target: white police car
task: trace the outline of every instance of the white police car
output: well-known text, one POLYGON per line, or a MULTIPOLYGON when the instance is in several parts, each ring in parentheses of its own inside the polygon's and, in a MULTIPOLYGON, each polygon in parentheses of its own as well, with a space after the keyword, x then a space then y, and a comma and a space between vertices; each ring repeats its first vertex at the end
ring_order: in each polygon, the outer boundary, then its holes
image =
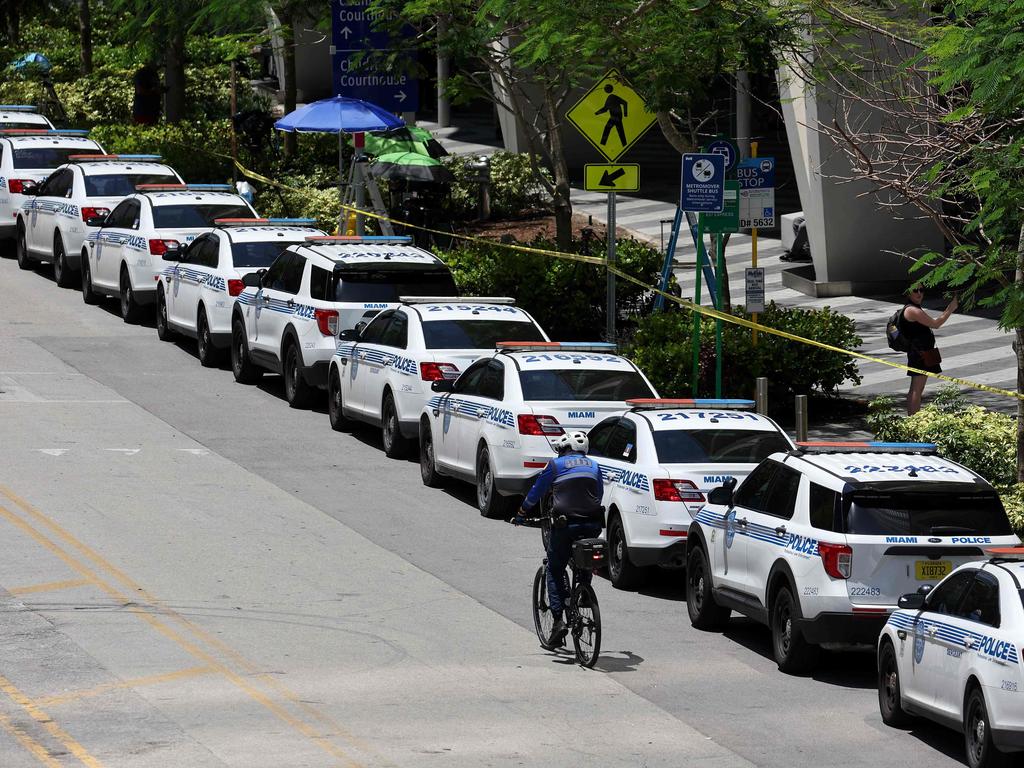
POLYGON ((192 241, 200 234, 211 229, 218 218, 257 218, 254 209, 228 185, 208 184, 144 184, 137 187, 137 192, 124 198, 102 221, 98 229, 88 234, 81 253, 83 299, 88 304, 97 303, 103 294, 120 298, 121 315, 126 322, 137 322, 145 306, 156 302, 156 281, 165 267, 162 257, 169 250, 192 241))
POLYGON ((25 191, 33 189, 41 181, 51 174, 53 170, 67 162, 69 155, 94 154, 104 154, 102 146, 95 141, 86 137, 89 131, 77 130, 8 129, 0 131, 0 239, 15 239, 17 235, 16 215, 26 200, 25 191))
POLYGON ((303 244, 290 247, 279 256, 268 269, 244 276, 245 289, 237 296, 233 311, 231 351, 233 372, 237 381, 251 384, 266 370, 283 373, 286 399, 292 407, 304 407, 316 388, 326 388, 329 363, 337 348, 337 334, 375 316, 379 311, 396 306, 401 295, 454 295, 456 286, 446 265, 430 252, 410 245, 411 238, 390 236, 343 237, 311 236, 303 244))
POLYGON ((904 728, 916 714, 963 732, 968 765, 975 768, 1010 765, 1024 748, 1024 673, 1022 667, 1024 640, 1024 547, 987 548, 988 560, 978 560, 960 566, 930 591, 925 588, 900 598, 899 605, 881 631, 878 644, 879 706, 884 723, 904 728))
POLYGON ((690 620, 697 628, 721 628, 733 609, 770 626, 775 659, 782 671, 795 672, 813 666, 820 645, 871 645, 902 594, 946 576, 955 566, 978 557, 985 546, 1018 544, 997 493, 985 480, 965 467, 935 455, 935 445, 918 443, 834 443, 802 443, 792 452, 775 454, 761 462, 733 492, 731 484, 714 490, 691 526, 688 538, 687 599, 690 620))
POLYGON ((0 105, 0 130, 11 129, 24 129, 51 130, 55 128, 50 120, 37 112, 37 107, 30 105, 0 105))
POLYGON ((215 229, 198 236, 186 247, 171 247, 161 258, 168 263, 157 280, 157 333, 161 340, 172 340, 177 332, 197 339, 198 355, 202 366, 216 366, 230 345, 232 311, 235 297, 244 289, 242 276, 269 267, 284 248, 304 242, 305 237, 326 234, 314 226, 314 219, 237 219, 214 219, 215 229))
POLYGON ((450 297, 430 297, 416 298, 402 296, 402 306, 380 312, 359 334, 354 329, 342 331, 328 374, 329 414, 332 426, 337 430, 348 429, 353 419, 382 426, 383 447, 389 458, 404 455, 418 437, 420 413, 432 394, 430 382, 454 378, 474 360, 491 355, 500 341, 512 338, 533 341, 548 341, 546 334, 527 312, 515 306, 512 298, 450 297))
POLYGON ((742 481, 758 463, 773 453, 790 451, 794 446, 779 426, 766 416, 751 412, 754 401, 713 399, 651 399, 626 401, 630 410, 610 416, 589 431, 590 456, 601 464, 609 551, 608 573, 613 585, 621 589, 638 585, 648 566, 680 567, 685 565, 689 527, 704 505, 709 491, 731 479, 742 481))
POLYGON ((80 256, 85 239, 125 196, 135 193, 137 185, 155 183, 181 184, 182 180, 172 168, 161 163, 158 155, 86 155, 70 155, 68 163, 59 167, 29 195, 16 215, 19 233, 19 264, 27 269, 31 261, 52 262, 57 283, 64 288, 72 285, 80 267, 80 256))
POLYGON ((629 360, 613 353, 616 345, 603 343, 505 342, 494 354, 471 365, 454 381, 443 379, 431 383, 435 393, 421 413, 419 430, 421 478, 427 486, 436 486, 443 474, 476 484, 478 506, 483 516, 508 517, 522 494, 528 491, 534 479, 554 455, 549 439, 570 430, 588 430, 607 416, 622 411, 628 399, 658 397, 645 375, 629 360))

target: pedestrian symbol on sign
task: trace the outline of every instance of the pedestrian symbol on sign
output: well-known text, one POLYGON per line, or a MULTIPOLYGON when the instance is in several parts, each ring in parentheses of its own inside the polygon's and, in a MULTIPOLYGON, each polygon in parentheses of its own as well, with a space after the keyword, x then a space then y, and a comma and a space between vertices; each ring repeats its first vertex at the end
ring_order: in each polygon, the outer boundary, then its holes
POLYGON ((606 145, 612 128, 616 129, 620 142, 623 147, 627 146, 626 136, 623 123, 623 118, 628 116, 628 102, 615 94, 613 85, 609 83, 604 86, 604 91, 609 94, 603 106, 595 112, 595 116, 608 112, 608 120, 603 129, 600 144, 606 145))

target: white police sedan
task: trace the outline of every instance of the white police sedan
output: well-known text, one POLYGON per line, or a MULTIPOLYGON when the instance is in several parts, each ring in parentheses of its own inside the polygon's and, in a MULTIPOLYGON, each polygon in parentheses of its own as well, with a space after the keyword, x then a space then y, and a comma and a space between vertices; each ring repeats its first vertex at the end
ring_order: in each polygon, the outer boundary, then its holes
POLYGON ((601 466, 605 489, 603 503, 606 509, 609 552, 608 572, 613 585, 621 589, 635 586, 645 577, 648 566, 684 567, 686 559, 688 530, 712 489, 734 479, 741 482, 761 460, 776 452, 785 452, 795 447, 779 426, 769 417, 752 412, 754 401, 725 399, 643 399, 628 401, 629 410, 607 418, 590 431, 590 454, 601 466))
POLYGON ((1024 748, 1024 674, 1021 667, 1024 637, 1024 547, 994 547, 985 551, 990 558, 961 565, 932 589, 924 588, 900 598, 899 606, 882 629, 878 645, 879 705, 883 722, 894 727, 906 727, 913 716, 920 716, 956 729, 964 734, 967 761, 971 768, 1016 765, 1024 748))
POLYGON ((573 430, 588 430, 604 418, 623 410, 628 399, 658 397, 652 385, 632 361, 615 354, 613 343, 506 342, 493 354, 469 366, 455 382, 445 379, 431 383, 435 393, 420 416, 420 451, 421 479, 428 487, 437 485, 444 474, 476 484, 478 507, 483 515, 497 518, 508 517, 540 471, 554 455, 549 438, 573 430))
POLYGON ((401 297, 402 306, 380 312, 362 331, 343 330, 330 366, 328 382, 329 411, 332 427, 338 430, 348 429, 353 419, 381 426, 384 451, 388 457, 398 457, 410 450, 418 435, 420 414, 432 394, 430 386, 433 381, 456 378, 469 364, 482 357, 490 356, 500 341, 512 338, 533 341, 548 341, 547 335, 527 312, 515 306, 512 298, 462 297, 401 297))

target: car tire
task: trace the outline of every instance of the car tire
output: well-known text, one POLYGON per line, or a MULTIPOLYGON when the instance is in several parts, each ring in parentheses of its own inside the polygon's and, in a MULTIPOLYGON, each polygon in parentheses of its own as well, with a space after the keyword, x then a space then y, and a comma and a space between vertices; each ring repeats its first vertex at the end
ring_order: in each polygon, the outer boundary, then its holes
POLYGON ((906 727, 912 718, 903 708, 898 662, 892 642, 886 639, 882 641, 878 656, 878 697, 880 714, 884 723, 889 726, 899 728, 906 727))
POLYGON ((728 623, 731 614, 731 610, 718 604, 714 598, 713 589, 712 573, 706 554, 701 546, 695 546, 688 552, 686 575, 686 593, 687 609, 691 624, 695 628, 706 631, 722 631, 728 623))
POLYGON ((501 495, 497 488, 492 467, 490 463, 489 450, 485 444, 479 448, 476 464, 476 480, 478 509, 483 516, 492 519, 508 519, 514 511, 516 498, 501 495))
POLYGON ((629 550, 620 514, 616 511, 610 514, 607 529, 608 553, 608 564, 607 568, 609 579, 616 589, 631 589, 637 587, 643 582, 645 574, 644 570, 634 565, 630 559, 629 550))
POLYGON ((773 655, 780 671, 789 674, 799 674, 808 672, 816 665, 820 648, 807 642, 798 626, 801 618, 799 606, 788 585, 780 588, 771 604, 770 613, 770 625, 773 655))
POLYGON ((334 431, 345 432, 352 431, 355 422, 344 415, 343 400, 340 377, 337 367, 333 367, 328 377, 328 413, 331 426, 334 431))
POLYGON ((443 483, 442 477, 437 469, 431 428, 428 422, 424 421, 420 426, 419 453, 420 463, 420 472, 423 485, 433 488, 441 487, 443 483))
POLYGON ((156 327, 158 338, 162 341, 173 341, 177 334, 170 328, 167 315, 166 297, 162 286, 158 288, 157 296, 156 327))
POLYGON ((60 288, 69 288, 73 286, 73 282, 74 274, 67 261, 66 253, 61 235, 59 231, 54 233, 53 252, 53 266, 55 282, 60 288))
POLYGON ((235 319, 232 324, 232 340, 231 351, 232 371, 236 382, 244 384, 253 384, 260 380, 264 371, 252 362, 249 352, 245 328, 241 320, 235 319))
POLYGON ((302 373, 301 357, 299 351, 298 344, 292 340, 287 340, 283 357, 283 366, 285 397, 290 407, 298 409, 308 407, 312 394, 312 388, 305 380, 302 373))
POLYGON ((141 313, 141 308, 135 298, 128 270, 126 266, 122 265, 119 281, 120 308, 122 318, 125 323, 132 324, 138 323, 141 313))
POLYGON ((33 260, 29 254, 27 246, 27 242, 25 230, 23 225, 19 224, 18 227, 16 243, 16 255, 19 268, 25 270, 31 269, 33 265, 33 260))
POLYGON ((82 294, 84 303, 88 305, 95 305, 99 303, 101 299, 100 295, 93 290, 91 279, 91 272, 86 254, 83 253, 82 267, 81 271, 82 285, 82 294))
POLYGON ((993 742, 991 722, 988 715, 983 692, 976 684, 968 693, 965 698, 963 728, 967 762, 970 768, 1002 768, 1010 765, 1010 756, 998 750, 993 742))
POLYGON ((200 306, 197 317, 197 352, 199 361, 203 367, 212 368, 219 366, 223 358, 223 351, 215 347, 213 343, 205 308, 200 306))
POLYGON ((381 410, 381 425, 383 449, 387 458, 403 458, 409 454, 413 443, 401 433, 401 429, 393 396, 391 392, 387 392, 384 397, 381 410))

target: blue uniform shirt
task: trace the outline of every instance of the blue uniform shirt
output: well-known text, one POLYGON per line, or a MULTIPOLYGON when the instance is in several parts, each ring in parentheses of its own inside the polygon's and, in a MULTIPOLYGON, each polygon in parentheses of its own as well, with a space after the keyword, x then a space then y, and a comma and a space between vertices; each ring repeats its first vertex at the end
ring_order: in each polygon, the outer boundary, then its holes
POLYGON ((571 452, 565 455, 551 459, 535 481, 523 504, 524 509, 529 510, 536 506, 548 491, 552 492, 555 512, 573 519, 591 520, 603 523, 603 514, 601 506, 603 486, 600 468, 596 462, 582 453, 571 452))

